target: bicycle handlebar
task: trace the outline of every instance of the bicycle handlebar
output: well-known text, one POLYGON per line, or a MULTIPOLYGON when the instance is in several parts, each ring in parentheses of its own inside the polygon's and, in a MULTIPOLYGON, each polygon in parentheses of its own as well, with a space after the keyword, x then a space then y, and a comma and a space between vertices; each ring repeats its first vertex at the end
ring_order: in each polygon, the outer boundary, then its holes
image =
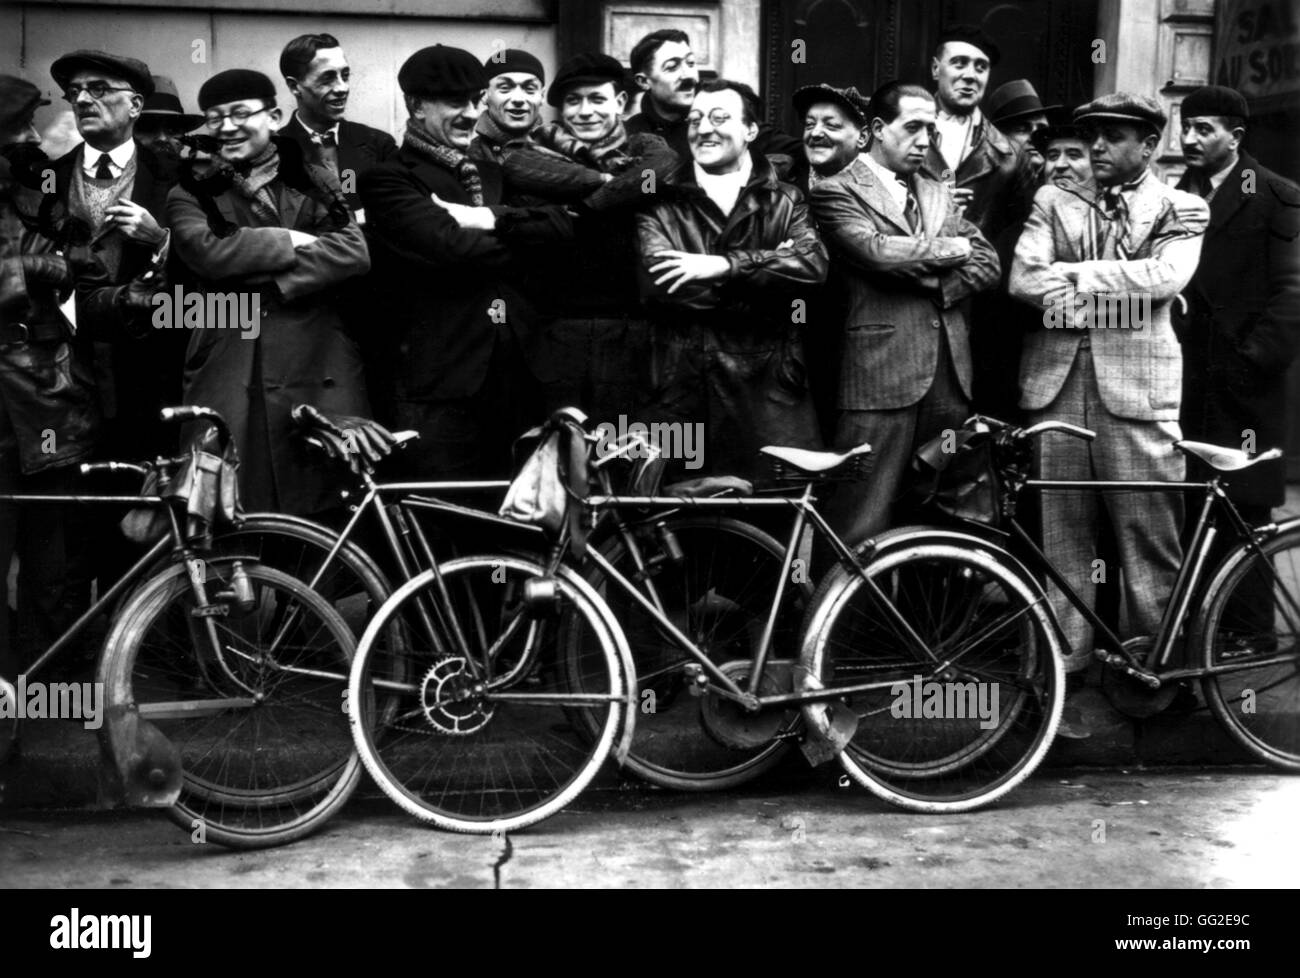
POLYGON ((160 418, 165 423, 184 423, 202 420, 211 422, 217 431, 220 452, 224 452, 231 439, 231 433, 224 419, 216 410, 206 407, 194 405, 185 405, 176 407, 167 407, 160 410, 160 418))
POLYGON ((1060 421, 1044 421, 1021 430, 1021 437, 1034 437, 1044 433, 1056 431, 1064 433, 1090 441, 1096 439, 1096 432, 1076 425, 1060 421))
POLYGON ((141 464, 111 461, 113 462, 89 463, 82 463, 79 468, 80 474, 84 476, 97 472, 107 472, 111 473, 124 472, 129 472, 145 476, 149 475, 150 469, 146 466, 141 464))

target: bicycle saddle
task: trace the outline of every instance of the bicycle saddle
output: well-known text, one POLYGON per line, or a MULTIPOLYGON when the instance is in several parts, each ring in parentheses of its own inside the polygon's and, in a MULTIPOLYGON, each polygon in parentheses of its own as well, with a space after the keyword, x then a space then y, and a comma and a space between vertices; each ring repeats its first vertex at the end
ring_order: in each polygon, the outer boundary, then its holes
POLYGON ((785 447, 767 446, 760 449, 762 453, 777 459, 804 472, 813 473, 823 473, 835 469, 855 456, 870 453, 870 444, 864 443, 841 453, 827 452, 785 447))
POLYGON ((1227 472, 1242 470, 1261 462, 1279 458, 1283 455, 1280 449, 1274 448, 1252 457, 1240 449, 1220 446, 1194 441, 1183 440, 1175 442, 1175 446, 1185 454, 1198 458, 1218 471, 1227 472))

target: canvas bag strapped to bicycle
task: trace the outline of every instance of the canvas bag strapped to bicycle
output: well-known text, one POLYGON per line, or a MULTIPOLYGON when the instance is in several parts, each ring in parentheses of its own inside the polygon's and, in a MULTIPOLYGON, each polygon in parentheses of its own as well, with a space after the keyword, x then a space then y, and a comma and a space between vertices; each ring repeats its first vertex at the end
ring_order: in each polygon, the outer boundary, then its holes
POLYGON ((584 424, 587 417, 576 409, 565 409, 555 413, 544 425, 531 429, 520 437, 516 445, 540 439, 511 484, 498 514, 517 521, 541 526, 551 537, 560 538, 567 530, 569 547, 573 556, 581 557, 585 551, 587 530, 582 521, 582 509, 573 505, 573 501, 585 499, 589 491, 588 458, 584 424))
POLYGON ((974 521, 993 526, 1000 525, 1002 515, 999 479, 994 459, 994 433, 976 417, 958 429, 949 429, 924 444, 914 453, 911 465, 913 481, 909 496, 913 504, 954 518, 974 521))
MULTIPOLYGON (((213 532, 239 525, 244 517, 238 494, 238 453, 233 441, 220 451, 220 439, 214 427, 206 426, 201 434, 191 440, 188 452, 177 457, 177 466, 168 478, 164 478, 155 470, 146 477, 141 495, 157 495, 167 500, 184 500, 186 523, 184 529, 186 539, 206 544, 213 532)), ((139 544, 151 544, 164 537, 168 528, 166 511, 156 507, 141 507, 130 512, 122 519, 121 528, 127 538, 139 544)))

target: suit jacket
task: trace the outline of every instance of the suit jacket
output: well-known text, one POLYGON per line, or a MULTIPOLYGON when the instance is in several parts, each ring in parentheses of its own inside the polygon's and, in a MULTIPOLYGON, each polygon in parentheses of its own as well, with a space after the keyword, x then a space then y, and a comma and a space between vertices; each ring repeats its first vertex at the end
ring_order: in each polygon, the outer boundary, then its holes
MULTIPOLYGON (((360 176, 367 170, 392 158, 397 152, 397 144, 391 135, 381 130, 348 120, 341 120, 338 132, 338 171, 348 205, 355 212, 362 207, 359 189, 360 176)), ((278 134, 292 139, 301 145, 306 159, 315 159, 318 148, 294 112, 278 134)))
MULTIPOLYGON (((1173 319, 1183 345, 1184 366, 1182 424, 1186 437, 1232 446, 1241 446, 1246 431, 1254 431, 1256 451, 1285 444, 1288 417, 1286 384, 1287 370, 1300 348, 1300 188, 1264 167, 1244 152, 1209 204, 1210 216, 1199 265, 1184 294, 1188 314, 1173 319), (1247 179, 1254 179, 1252 193, 1242 191, 1247 179)), ((1284 462, 1279 459, 1231 476, 1230 496, 1244 503, 1281 506, 1285 493, 1284 462)), ((1177 188, 1198 193, 1200 176, 1189 168, 1177 188)))
POLYGON ((917 173, 914 186, 921 218, 921 235, 912 235, 903 212, 867 164, 858 158, 847 168, 817 184, 811 191, 811 209, 833 254, 840 259, 849 294, 840 377, 839 409, 844 410, 896 409, 916 403, 929 391, 935 377, 940 347, 938 330, 944 329, 962 390, 970 397, 972 371, 965 299, 996 285, 1001 270, 995 251, 973 223, 959 215, 951 194, 943 184, 917 173), (969 257, 962 256, 954 239, 966 238, 972 247, 969 257))
MULTIPOLYGON (((1024 188, 1031 180, 1025 171, 1029 164, 1000 130, 984 115, 973 138, 970 152, 958 167, 955 176, 956 187, 973 189, 974 195, 963 216, 979 227, 986 240, 995 241, 1006 226, 1023 219, 1024 209, 1022 198, 1024 188)), ((948 167, 937 146, 932 144, 928 150, 921 170, 922 176, 945 183, 948 167)))
POLYGON ((293 514, 312 514, 333 506, 333 479, 294 437, 290 410, 299 403, 311 403, 327 414, 366 416, 369 411, 360 353, 345 331, 335 298, 340 283, 369 269, 369 258, 364 235, 355 221, 336 231, 324 205, 276 180, 271 183, 281 221, 272 225, 257 215, 243 196, 231 190, 215 198, 221 214, 238 228, 226 238, 215 236, 197 198, 178 184, 169 194, 168 209, 175 250, 202 283, 204 292, 243 292, 258 295, 261 309, 260 337, 251 340, 243 330, 208 328, 191 330, 184 379, 185 402, 215 408, 226 419, 244 461, 240 486, 246 510, 276 508, 293 514), (260 368, 260 393, 266 408, 265 431, 255 430, 251 395, 258 378, 255 367, 260 368), (290 240, 289 227, 319 236, 315 242, 295 249, 290 240), (248 477, 256 473, 273 475, 274 486, 248 477))
POLYGON ((1011 294, 1059 317, 1062 309, 1073 310, 1071 294, 1116 296, 1128 300, 1150 299, 1150 321, 1141 328, 1123 328, 1115 309, 1107 309, 1096 324, 1103 328, 1070 328, 1083 320, 1067 311, 1062 328, 1047 328, 1058 320, 1045 316, 1044 327, 1032 330, 1025 338, 1020 370, 1023 409, 1036 410, 1048 407, 1064 385, 1084 335, 1089 336, 1102 404, 1114 415, 1135 420, 1178 420, 1181 396, 1182 356, 1170 319, 1170 306, 1196 270, 1209 213, 1204 200, 1165 185, 1149 172, 1127 197, 1129 213, 1128 260, 1093 259, 1087 249, 1094 206, 1087 199, 1049 184, 1038 190, 1027 225, 1017 244, 1009 286, 1011 294), (1061 264, 1072 264, 1078 280, 1072 285, 1061 264))
POLYGON ((455 173, 404 144, 395 158, 362 174, 361 192, 374 259, 370 299, 375 311, 373 321, 389 327, 388 345, 395 362, 394 390, 397 399, 423 402, 469 397, 481 390, 502 332, 515 337, 537 379, 551 379, 544 346, 531 327, 532 311, 512 281, 514 255, 508 241, 523 246, 537 245, 553 236, 557 241, 572 236, 572 225, 561 207, 501 208, 502 170, 489 160, 478 161, 484 199, 498 214, 496 232, 460 228, 447 211, 431 202, 430 193, 453 203, 470 204, 470 198, 455 173))

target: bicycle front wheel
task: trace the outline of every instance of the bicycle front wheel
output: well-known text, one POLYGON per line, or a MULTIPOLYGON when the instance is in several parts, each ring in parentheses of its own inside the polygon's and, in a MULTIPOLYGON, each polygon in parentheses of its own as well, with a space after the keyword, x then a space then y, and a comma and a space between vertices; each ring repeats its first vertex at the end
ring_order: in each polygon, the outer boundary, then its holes
POLYGON ((1260 544, 1261 554, 1238 551, 1241 555, 1212 587, 1192 643, 1209 673, 1200 680, 1206 701, 1227 731, 1256 756, 1285 770, 1300 771, 1300 528, 1284 532, 1260 544))
POLYGON ((618 641, 594 599, 565 577, 546 578, 544 567, 527 557, 504 555, 461 557, 427 571, 398 589, 370 623, 360 643, 348 686, 352 732, 363 763, 384 792, 404 810, 422 820, 452 831, 487 833, 519 829, 550 816, 574 800, 593 779, 624 733, 630 698, 618 641), (581 655, 558 668, 554 625, 562 616, 580 631, 581 655), (385 630, 396 626, 409 638, 398 649, 380 640, 385 630))
MULTIPOLYGON (((178 824, 205 840, 236 848, 260 848, 291 842, 317 829, 346 802, 359 781, 361 765, 352 745, 343 700, 354 643, 351 631, 329 604, 291 575, 253 563, 241 563, 252 597, 251 605, 219 604, 220 615, 200 615, 185 567, 173 567, 150 580, 131 598, 107 639, 100 673, 110 703, 131 705, 179 749, 184 772, 180 797, 168 813, 178 824)), ((205 563, 207 595, 231 588, 236 564, 215 558, 205 563)))
POLYGON ((1039 590, 986 550, 922 541, 887 549, 869 562, 865 572, 872 585, 839 567, 824 582, 821 598, 811 609, 803 653, 806 690, 853 689, 824 707, 812 706, 805 710, 850 710, 857 717, 856 731, 839 758, 852 779, 891 803, 919 812, 967 811, 999 798, 1031 774, 1051 746, 1065 697, 1060 642, 1039 590))

